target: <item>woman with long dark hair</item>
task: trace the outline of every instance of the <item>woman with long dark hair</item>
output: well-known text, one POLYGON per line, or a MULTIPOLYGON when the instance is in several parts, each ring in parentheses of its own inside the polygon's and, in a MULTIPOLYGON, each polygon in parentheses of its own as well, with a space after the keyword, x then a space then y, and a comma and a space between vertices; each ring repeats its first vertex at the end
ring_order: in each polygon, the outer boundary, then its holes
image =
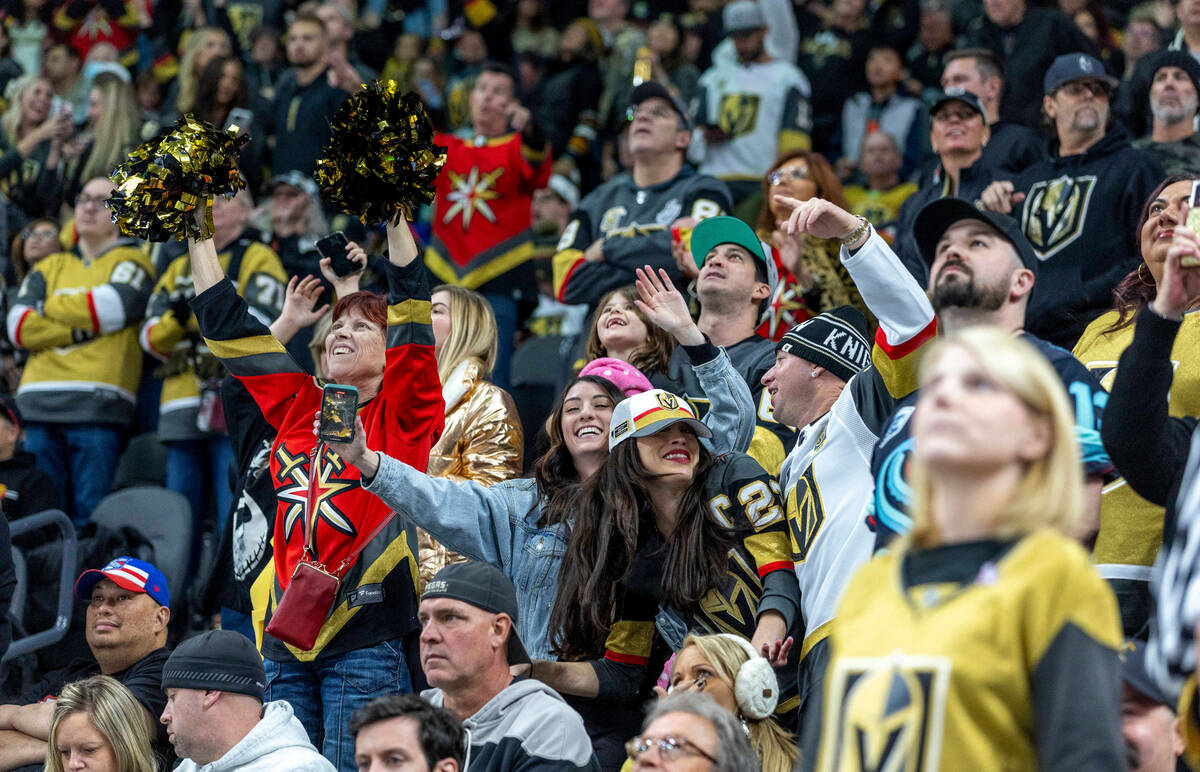
MULTIPOLYGON (((583 716, 590 730, 601 725, 606 733, 592 739, 602 762, 614 740, 619 747, 633 726, 612 713, 612 705, 634 705, 645 696, 670 652, 680 647, 687 631, 738 634, 779 666, 787 662, 791 643, 784 643, 799 606, 799 593, 785 517, 770 475, 752 458, 738 452, 715 457, 699 442, 710 430, 696 419, 685 401, 666 391, 653 390, 624 399, 612 413, 607 461, 581 487, 564 560, 550 625, 557 661, 534 660, 529 674, 563 693, 583 716)), ((794 695, 795 675, 785 678, 785 697, 794 695)))
MULTIPOLYGON (((1162 446, 1148 430, 1161 422, 1148 418, 1161 411, 1175 417, 1200 415, 1200 360, 1194 355, 1200 345, 1200 314, 1184 313, 1179 324, 1165 324, 1152 310, 1164 279, 1164 267, 1175 233, 1184 227, 1181 205, 1189 196, 1196 174, 1168 176, 1151 194, 1142 209, 1138 230, 1142 261, 1114 289, 1114 309, 1091 322, 1074 348, 1074 355, 1097 375, 1104 387, 1115 393, 1119 374, 1133 388, 1128 406, 1138 408, 1133 414, 1122 410, 1110 417, 1107 406, 1102 431, 1108 434, 1121 424, 1136 428, 1123 443, 1104 442, 1110 456, 1130 484, 1111 487, 1101 499, 1100 530, 1093 553, 1102 574, 1110 578, 1119 596, 1127 635, 1135 635, 1147 625, 1150 613, 1149 575, 1163 537, 1164 507, 1174 496, 1157 484, 1146 485, 1137 473, 1144 459, 1159 458, 1162 446), (1146 390, 1157 390, 1158 376, 1166 376, 1169 398, 1159 401, 1148 395, 1146 390), (1170 372, 1159 368, 1170 361, 1170 372)), ((1187 310, 1200 309, 1200 294, 1187 300, 1187 310)), ((1165 465, 1156 462, 1154 469, 1161 473, 1165 465)))
POLYGON ((260 118, 266 108, 256 100, 251 98, 247 82, 245 66, 241 59, 233 55, 216 55, 201 70, 196 88, 195 115, 219 128, 224 128, 230 120, 231 111, 237 108, 249 111, 250 120, 239 119, 241 130, 249 133, 249 140, 242 148, 239 155, 239 168, 247 178, 249 189, 255 193, 261 191, 262 177, 262 160, 265 137, 260 118))

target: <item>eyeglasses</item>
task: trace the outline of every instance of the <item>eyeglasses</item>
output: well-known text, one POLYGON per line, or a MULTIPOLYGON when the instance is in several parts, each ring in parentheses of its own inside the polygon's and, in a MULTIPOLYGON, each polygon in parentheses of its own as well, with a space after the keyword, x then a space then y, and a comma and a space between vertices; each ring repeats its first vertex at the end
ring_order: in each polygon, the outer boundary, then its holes
POLYGON ((1083 95, 1085 91, 1097 97, 1108 97, 1109 92, 1107 86, 1100 81, 1096 80, 1077 80, 1066 83, 1058 89, 1070 97, 1078 97, 1083 95))
POLYGON ((688 740, 671 736, 656 738, 650 738, 638 736, 629 741, 625 745, 626 752, 630 759, 635 760, 652 746, 656 746, 661 760, 669 762, 684 756, 699 756, 715 764, 718 760, 688 740))
POLYGON ((808 170, 806 166, 794 166, 777 169, 771 172, 768 176, 768 181, 770 185, 777 185, 785 181, 804 181, 808 179, 808 170))
POLYGON ((48 239, 55 239, 58 235, 58 231, 51 228, 44 228, 32 229, 26 228, 21 231, 22 236, 26 241, 33 238, 48 239))
POLYGON ((89 204, 102 208, 108 209, 107 197, 94 197, 82 194, 80 194, 75 201, 77 207, 83 207, 89 204))

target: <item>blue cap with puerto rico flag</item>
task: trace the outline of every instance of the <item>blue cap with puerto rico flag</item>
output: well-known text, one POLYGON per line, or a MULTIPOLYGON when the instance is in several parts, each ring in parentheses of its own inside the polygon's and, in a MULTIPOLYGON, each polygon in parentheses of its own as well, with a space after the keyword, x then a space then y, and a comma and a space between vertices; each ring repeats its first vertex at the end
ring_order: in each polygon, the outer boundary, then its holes
POLYGON ((609 450, 629 438, 655 434, 678 422, 684 422, 690 425, 699 437, 710 438, 712 431, 698 419, 684 400, 671 393, 661 389, 654 389, 630 397, 617 404, 613 411, 610 424, 609 450))
POLYGON ((122 556, 111 561, 102 568, 86 570, 79 576, 75 584, 76 597, 83 600, 90 600, 92 591, 96 583, 103 579, 108 579, 120 587, 129 591, 145 593, 162 606, 169 606, 169 592, 165 576, 153 564, 128 556, 122 556))

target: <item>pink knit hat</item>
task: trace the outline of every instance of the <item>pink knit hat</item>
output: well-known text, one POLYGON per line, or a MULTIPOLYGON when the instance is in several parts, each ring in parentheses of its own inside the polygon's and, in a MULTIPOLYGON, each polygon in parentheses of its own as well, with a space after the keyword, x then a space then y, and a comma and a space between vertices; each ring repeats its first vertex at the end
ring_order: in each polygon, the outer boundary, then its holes
POLYGON ((615 385, 628 397, 648 391, 654 388, 644 374, 639 370, 626 362, 613 358, 604 357, 593 360, 584 366, 579 373, 580 376, 589 375, 597 376, 607 379, 615 385))

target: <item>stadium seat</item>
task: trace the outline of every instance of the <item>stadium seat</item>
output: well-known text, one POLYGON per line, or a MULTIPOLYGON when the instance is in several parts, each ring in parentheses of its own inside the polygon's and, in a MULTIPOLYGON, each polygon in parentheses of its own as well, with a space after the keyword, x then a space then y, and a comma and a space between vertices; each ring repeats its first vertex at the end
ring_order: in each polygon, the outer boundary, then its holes
POLYGON ((103 499, 92 513, 91 520, 111 528, 130 527, 141 533, 154 548, 153 562, 163 573, 167 580, 171 598, 171 607, 173 612, 181 608, 186 596, 185 577, 192 540, 192 519, 190 507, 185 497, 166 488, 154 486, 135 486, 114 492, 103 499))
POLYGON ((114 476, 112 491, 138 486, 165 486, 166 474, 167 452, 165 446, 159 441, 155 432, 147 432, 132 438, 120 456, 114 476))

